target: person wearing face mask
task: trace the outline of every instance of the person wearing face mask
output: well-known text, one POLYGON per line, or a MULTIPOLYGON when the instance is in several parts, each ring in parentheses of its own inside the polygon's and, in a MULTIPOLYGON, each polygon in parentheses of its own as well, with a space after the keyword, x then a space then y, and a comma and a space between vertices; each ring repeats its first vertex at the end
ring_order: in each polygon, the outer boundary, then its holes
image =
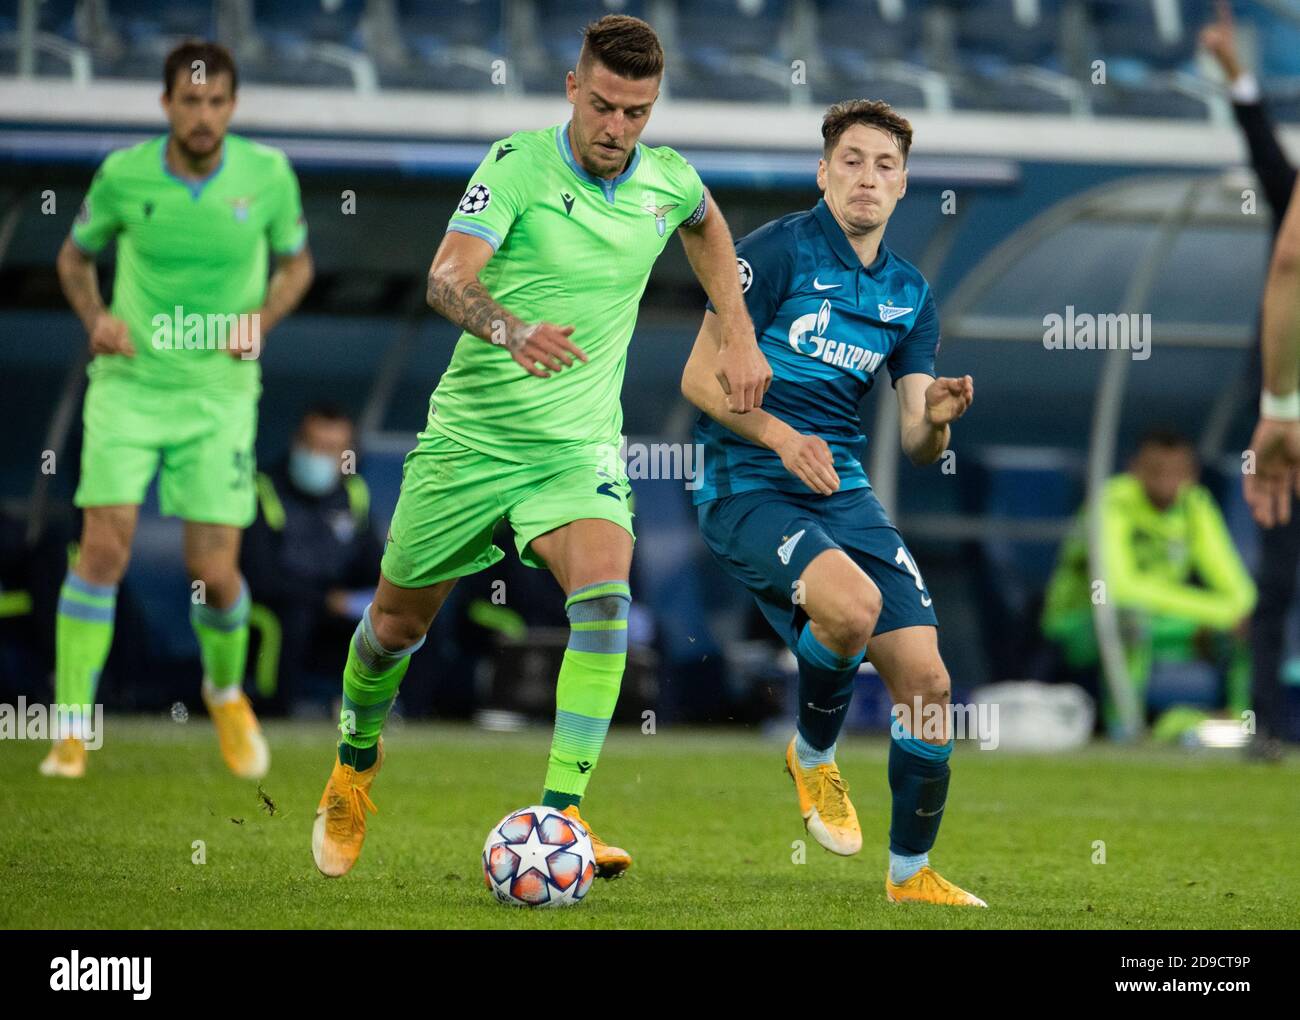
POLYGON ((336 406, 322 404, 310 408, 302 419, 287 456, 257 478, 258 515, 245 537, 241 564, 248 581, 262 643, 257 664, 258 687, 272 713, 288 713, 307 695, 311 675, 332 676, 334 667, 367 603, 382 549, 371 525, 368 488, 356 470, 355 432, 352 420, 336 406))
MULTIPOLYGON (((1129 677, 1143 703, 1152 666, 1157 661, 1210 660, 1223 670, 1226 678, 1226 710, 1237 716, 1250 707, 1250 661, 1246 627, 1258 595, 1211 493, 1197 481, 1198 463, 1190 440, 1178 433, 1157 427, 1145 433, 1126 471, 1108 480, 1103 498, 1103 536, 1107 574, 1105 595, 1121 612, 1129 677)), ((1059 646, 1068 668, 1086 670, 1098 666, 1098 651, 1093 625, 1094 584, 1088 561, 1085 519, 1081 511, 1075 528, 1065 541, 1047 591, 1042 623, 1044 635, 1059 646)), ((1118 723, 1114 705, 1103 690, 1103 717, 1109 729, 1118 723)))

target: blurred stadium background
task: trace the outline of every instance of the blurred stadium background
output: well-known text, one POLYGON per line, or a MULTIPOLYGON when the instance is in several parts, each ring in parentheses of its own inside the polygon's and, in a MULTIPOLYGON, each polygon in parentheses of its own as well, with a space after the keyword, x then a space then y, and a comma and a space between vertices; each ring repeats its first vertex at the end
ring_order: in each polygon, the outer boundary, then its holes
MULTIPOLYGON (((1036 621, 1057 548, 1093 472, 1118 470, 1139 433, 1158 422, 1189 433, 1246 561, 1253 566, 1258 537, 1241 502, 1239 476, 1258 384, 1251 353, 1270 241, 1267 208, 1243 216, 1243 192, 1254 187, 1218 69, 1195 45, 1212 5, 1198 0, 534 0, 212 0, 208 2, 9 0, 0 4, 0 399, 4 420, 0 696, 50 697, 45 650, 70 539, 86 337, 60 295, 53 262, 96 165, 110 151, 164 130, 157 104, 163 55, 183 36, 211 37, 232 47, 241 67, 240 105, 231 129, 285 149, 301 180, 318 277, 302 308, 273 334, 265 354, 258 461, 283 457, 300 413, 318 399, 341 403, 361 423, 360 458, 381 535, 398 494, 401 460, 424 421, 429 398, 458 332, 424 306, 424 273, 466 179, 493 139, 568 118, 562 87, 587 22, 612 11, 645 16, 661 34, 669 60, 663 92, 643 141, 676 146, 694 163, 739 237, 773 217, 814 205, 821 110, 842 97, 886 98, 914 121, 909 190, 885 241, 927 273, 941 304, 941 373, 975 377, 978 401, 955 431, 956 472, 914 469, 899 457, 893 391, 879 385, 866 403, 872 482, 913 549, 940 611, 942 648, 960 701, 986 682, 1055 676, 1036 621), (1155 336, 1150 360, 1043 349, 1043 316, 1071 306, 1089 312, 1151 312, 1155 336), (41 473, 45 450, 55 450, 59 470, 41 473)), ((782 712, 794 664, 783 665, 743 592, 719 572, 701 543, 683 482, 634 478, 638 525, 634 663, 619 711, 628 719, 651 707, 665 719, 756 723, 782 712)), ((513 625, 474 614, 482 587, 460 587, 402 689, 405 715, 510 720, 510 713, 549 715, 554 662, 543 630, 521 642, 513 625)), ((109 710, 154 711, 198 698, 198 652, 187 618, 179 523, 161 518, 151 495, 120 601, 118 638, 99 693, 109 710)), ((650 277, 623 393, 631 442, 688 442, 692 416, 677 387, 704 301, 679 246, 672 244, 650 277)), ((1300 2, 1236 2, 1241 46, 1292 143, 1300 131, 1300 2)), ((1153 678, 1152 702, 1218 704, 1218 680, 1188 666, 1153 678)), ((509 604, 534 628, 564 621, 555 585, 542 575, 519 582, 509 604)), ((883 730, 887 708, 880 686, 864 682, 852 725, 883 730)), ((322 676, 314 699, 323 718, 339 681, 322 676)))

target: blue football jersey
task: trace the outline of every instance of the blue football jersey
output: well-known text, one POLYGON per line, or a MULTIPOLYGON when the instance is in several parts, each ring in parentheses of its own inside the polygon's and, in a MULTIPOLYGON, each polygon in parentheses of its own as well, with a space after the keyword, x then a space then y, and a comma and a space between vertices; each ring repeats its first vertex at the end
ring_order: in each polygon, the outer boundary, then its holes
MULTIPOLYGON (((870 486, 862 464, 867 444, 857 407, 883 364, 894 381, 913 372, 933 376, 940 334, 937 309, 927 281, 915 267, 882 245, 871 266, 864 266, 823 199, 814 208, 771 221, 740 240, 736 246, 742 288, 760 348, 774 373, 761 407, 802 433, 818 435, 829 444, 843 491, 870 486)), ((804 494, 813 492, 785 469, 776 453, 748 441, 701 412, 695 426, 695 440, 703 446, 703 479, 693 496, 695 504, 762 488, 804 494)))

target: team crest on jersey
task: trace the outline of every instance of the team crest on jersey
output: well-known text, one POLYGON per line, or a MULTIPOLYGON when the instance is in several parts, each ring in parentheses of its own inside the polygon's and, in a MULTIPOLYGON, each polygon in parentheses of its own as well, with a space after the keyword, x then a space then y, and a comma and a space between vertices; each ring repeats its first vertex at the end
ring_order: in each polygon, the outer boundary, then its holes
POLYGON ((753 272, 750 263, 742 257, 737 257, 737 262, 742 293, 747 292, 751 287, 753 280, 753 272))
POLYGON ((234 218, 236 222, 246 222, 248 219, 252 198, 245 196, 240 196, 227 199, 231 206, 234 218))
POLYGON ((673 203, 659 206, 656 201, 656 196, 652 193, 646 193, 641 206, 643 210, 655 217, 655 223, 658 235, 662 237, 666 234, 666 214, 676 208, 679 203, 673 203))
POLYGON ((878 352, 850 343, 833 339, 827 336, 831 315, 831 302, 826 298, 816 313, 809 313, 796 317, 791 324, 789 332, 789 343, 795 351, 825 363, 870 375, 879 367, 884 355, 878 352))
POLYGON ((470 215, 475 215, 482 212, 489 206, 491 199, 490 189, 486 184, 478 183, 468 189, 460 201, 457 208, 460 212, 470 215))
POLYGON ((890 303, 878 303, 879 316, 882 321, 886 323, 914 311, 914 308, 910 307, 901 308, 893 306, 891 301, 890 303))

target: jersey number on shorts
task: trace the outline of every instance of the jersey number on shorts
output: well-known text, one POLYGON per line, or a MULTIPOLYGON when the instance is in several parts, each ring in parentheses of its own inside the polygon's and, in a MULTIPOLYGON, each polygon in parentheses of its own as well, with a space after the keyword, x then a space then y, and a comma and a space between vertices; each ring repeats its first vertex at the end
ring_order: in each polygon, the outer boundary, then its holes
POLYGON ((924 593, 925 587, 918 568, 910 555, 904 547, 899 546, 896 554, 895 562, 903 566, 912 575, 917 589, 922 592, 922 604, 927 607, 931 604, 931 600, 924 593))

